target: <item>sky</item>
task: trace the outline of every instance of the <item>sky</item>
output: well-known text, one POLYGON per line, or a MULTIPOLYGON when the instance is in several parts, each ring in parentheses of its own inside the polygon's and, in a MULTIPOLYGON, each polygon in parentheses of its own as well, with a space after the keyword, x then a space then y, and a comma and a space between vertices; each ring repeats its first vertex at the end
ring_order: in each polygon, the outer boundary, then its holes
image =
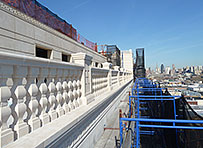
POLYGON ((155 68, 157 64, 159 67, 162 63, 166 66, 172 66, 173 63, 178 69, 187 66, 192 66, 203 65, 203 0, 62 0, 58 1, 54 0, 38 0, 39 2, 47 7, 59 16, 75 27, 79 33, 89 40, 95 42, 99 45, 110 44, 110 45, 114 44, 118 46, 120 50, 127 50, 131 49, 134 51, 140 47, 145 47, 145 55, 146 67, 155 68))

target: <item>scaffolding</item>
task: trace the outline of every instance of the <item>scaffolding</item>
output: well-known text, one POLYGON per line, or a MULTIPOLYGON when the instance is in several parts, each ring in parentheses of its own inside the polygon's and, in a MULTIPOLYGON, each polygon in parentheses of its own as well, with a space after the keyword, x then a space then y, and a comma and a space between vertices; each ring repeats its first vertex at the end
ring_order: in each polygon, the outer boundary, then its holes
MULTIPOLYGON (((178 147, 176 148, 189 147, 203 147, 202 135, 203 127, 203 121, 201 117, 195 118, 200 120, 191 120, 188 116, 188 110, 191 107, 184 107, 189 104, 184 102, 184 98, 180 96, 171 96, 168 92, 166 88, 162 88, 157 84, 145 78, 137 78, 131 91, 131 95, 129 97, 129 108, 128 117, 126 118, 121 117, 119 120, 120 136, 120 145, 117 147, 124 147, 126 142, 130 143, 132 148, 140 148, 138 147, 146 148, 150 147, 159 148, 171 148, 178 147), (132 136, 126 136, 130 134, 132 136), (185 116, 187 112, 187 117, 185 116)), ((194 113, 194 111, 191 112, 194 113)))

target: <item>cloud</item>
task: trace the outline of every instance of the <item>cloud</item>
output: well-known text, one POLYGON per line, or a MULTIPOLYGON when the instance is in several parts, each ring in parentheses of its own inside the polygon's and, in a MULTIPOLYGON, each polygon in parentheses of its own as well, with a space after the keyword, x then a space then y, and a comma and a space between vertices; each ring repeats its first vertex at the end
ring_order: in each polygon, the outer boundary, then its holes
POLYGON ((81 3, 79 3, 79 4, 75 6, 71 9, 68 11, 73 11, 73 10, 78 8, 88 3, 90 0, 86 0, 88 1, 85 1, 81 3))

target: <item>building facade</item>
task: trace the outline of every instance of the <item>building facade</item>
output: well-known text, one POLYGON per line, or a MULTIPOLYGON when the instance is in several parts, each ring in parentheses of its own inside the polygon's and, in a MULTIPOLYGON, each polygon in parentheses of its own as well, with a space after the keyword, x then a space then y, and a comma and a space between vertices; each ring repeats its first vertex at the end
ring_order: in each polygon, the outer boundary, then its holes
POLYGON ((120 56, 120 52, 119 48, 115 45, 107 45, 106 48, 107 48, 106 51, 106 55, 105 55, 107 58, 107 62, 113 63, 111 64, 114 66, 121 66, 120 56))
POLYGON ((121 51, 121 67, 132 72, 133 72, 133 67, 134 63, 133 58, 133 53, 132 49, 128 49, 130 50, 125 50, 121 51))

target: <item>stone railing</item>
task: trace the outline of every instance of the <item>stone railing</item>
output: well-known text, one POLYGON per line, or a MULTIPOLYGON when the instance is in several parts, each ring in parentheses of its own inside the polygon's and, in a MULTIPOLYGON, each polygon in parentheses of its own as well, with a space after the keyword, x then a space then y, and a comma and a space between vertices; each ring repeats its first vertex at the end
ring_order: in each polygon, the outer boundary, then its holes
POLYGON ((100 95, 98 94, 101 93, 107 90, 108 90, 108 76, 109 70, 97 68, 93 68, 91 69, 92 83, 92 92, 96 94, 96 95, 100 95))
POLYGON ((123 76, 123 72, 119 72, 119 82, 122 84, 124 81, 123 76))
POLYGON ((75 64, 68 64, 61 62, 56 62, 44 59, 36 58, 31 58, 19 56, 9 54, 0 54, 0 91, 1 113, 1 145, 4 145, 29 133, 35 130, 78 107, 82 104, 81 98, 82 94, 81 87, 81 79, 83 67, 75 64))
POLYGON ((118 75, 119 71, 113 70, 112 73, 111 77, 111 81, 112 87, 116 87, 114 86, 118 85, 119 79, 118 80, 118 75))
POLYGON ((103 92, 112 90, 117 88, 115 87, 111 88, 111 86, 131 80, 130 74, 126 72, 113 71, 109 69, 92 68, 86 63, 91 63, 91 58, 86 58, 86 55, 80 53, 79 56, 75 54, 72 58, 75 58, 75 63, 69 63, 34 57, 30 57, 7 53, 0 52, 0 110, 1 114, 0 119, 0 147, 2 147, 38 129, 43 128, 43 126, 51 122, 60 117, 69 113, 73 110, 79 109, 81 105, 86 105, 88 101, 86 100, 88 95, 95 94, 95 96, 100 96, 103 92), (78 58, 82 55, 84 58, 78 58), (80 62, 82 64, 75 64, 80 62))

